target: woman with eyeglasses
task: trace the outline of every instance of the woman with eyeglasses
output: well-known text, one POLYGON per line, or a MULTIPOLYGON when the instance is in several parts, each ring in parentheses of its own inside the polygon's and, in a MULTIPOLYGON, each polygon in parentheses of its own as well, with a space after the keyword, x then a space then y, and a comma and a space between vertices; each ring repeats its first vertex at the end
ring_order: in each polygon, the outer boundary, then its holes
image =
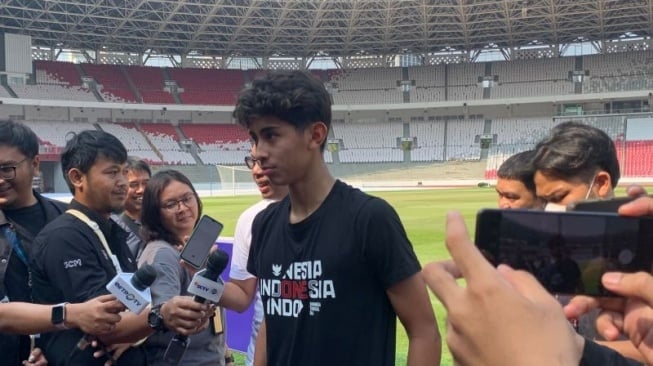
MULTIPOLYGON (((202 204, 190 180, 180 172, 173 170, 165 170, 157 173, 150 179, 143 195, 141 219, 144 240, 146 244, 139 260, 139 265, 150 264, 157 269, 157 278, 150 288, 152 296, 152 308, 150 324, 157 332, 149 337, 144 344, 147 354, 148 365, 167 365, 163 357, 174 333, 164 328, 161 322, 157 322, 156 308, 177 295, 188 295, 186 290, 194 274, 180 264, 180 251, 199 220, 202 209, 202 204)), ((225 366, 225 341, 223 332, 216 330, 216 326, 210 326, 202 331, 189 337, 190 342, 179 365, 225 366)), ((216 311, 220 324, 224 324, 220 311, 216 311)), ((215 323, 213 317, 208 323, 215 323)), ((198 328, 206 324, 197 324, 198 328)))

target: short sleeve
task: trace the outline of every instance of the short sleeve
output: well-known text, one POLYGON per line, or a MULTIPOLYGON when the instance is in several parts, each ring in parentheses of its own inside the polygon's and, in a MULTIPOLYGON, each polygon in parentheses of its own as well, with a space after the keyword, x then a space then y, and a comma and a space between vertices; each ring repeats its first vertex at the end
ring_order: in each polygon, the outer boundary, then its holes
POLYGON ((420 271, 421 268, 404 228, 395 210, 386 202, 378 198, 372 198, 362 206, 356 218, 355 227, 360 230, 360 240, 362 244, 362 253, 364 260, 380 280, 382 284, 386 289, 420 271))
POLYGON ((230 273, 230 278, 237 280, 245 280, 253 277, 253 275, 247 271, 247 267, 252 236, 252 224, 253 220, 252 215, 249 211, 245 211, 239 218, 237 222, 234 235, 232 259, 230 273))
POLYGON ((139 260, 139 267, 147 263, 153 266, 157 272, 157 276, 150 288, 152 296, 152 304, 157 305, 161 304, 172 298, 182 293, 181 274, 182 268, 180 264, 179 252, 169 244, 161 242, 156 244, 150 243, 146 246, 139 260))

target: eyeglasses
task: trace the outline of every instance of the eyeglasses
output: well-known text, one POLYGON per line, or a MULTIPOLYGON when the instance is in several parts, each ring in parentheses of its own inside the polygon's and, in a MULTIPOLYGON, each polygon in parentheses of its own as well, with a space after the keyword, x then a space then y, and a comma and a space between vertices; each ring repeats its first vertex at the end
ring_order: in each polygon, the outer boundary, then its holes
POLYGON ((167 211, 171 212, 176 211, 181 208, 181 203, 188 208, 191 208, 195 206, 197 199, 194 193, 187 193, 180 198, 167 201, 161 205, 161 208, 167 211))
POLYGON ((29 159, 28 157, 27 157, 22 160, 18 162, 13 165, 0 165, 0 179, 2 179, 6 181, 15 179, 16 175, 16 170, 18 166, 29 159))
POLYGON ((244 159, 246 165, 249 169, 253 169, 254 167, 257 163, 260 165, 260 159, 257 159, 251 156, 246 156, 244 159))

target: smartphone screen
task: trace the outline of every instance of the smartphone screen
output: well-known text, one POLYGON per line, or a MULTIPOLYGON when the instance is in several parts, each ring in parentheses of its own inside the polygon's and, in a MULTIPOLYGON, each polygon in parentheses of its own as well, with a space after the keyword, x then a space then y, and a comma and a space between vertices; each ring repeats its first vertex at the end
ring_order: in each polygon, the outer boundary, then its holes
POLYGON ((195 228, 188 241, 185 245, 181 253, 181 259, 192 265, 195 268, 199 269, 203 267, 208 257, 211 248, 215 243, 215 242, 223 228, 222 224, 209 216, 203 215, 195 228))
POLYGON ((651 272, 653 259, 653 217, 625 217, 612 213, 570 212, 554 212, 515 210, 496 210, 490 209, 480 211, 477 217, 476 236, 475 243, 493 265, 504 263, 516 269, 525 270, 533 274, 549 292, 559 294, 583 294, 593 296, 614 296, 601 286, 601 276, 607 271, 633 272, 642 271, 651 272))

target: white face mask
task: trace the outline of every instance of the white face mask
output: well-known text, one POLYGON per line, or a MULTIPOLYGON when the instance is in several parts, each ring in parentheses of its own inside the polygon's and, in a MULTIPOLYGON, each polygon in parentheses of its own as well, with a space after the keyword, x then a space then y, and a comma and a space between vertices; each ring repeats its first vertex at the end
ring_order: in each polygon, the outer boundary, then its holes
MULTIPOLYGON (((544 207, 544 211, 555 212, 563 212, 567 211, 567 205, 559 204, 557 203, 547 202, 544 207)), ((593 186, 597 176, 595 175, 592 180, 589 186, 588 190, 584 199, 585 200, 589 199, 592 191, 593 186)))
POLYGON ((544 207, 544 211, 553 212, 563 212, 567 211, 567 206, 562 204, 559 204, 551 202, 547 202, 544 207))

